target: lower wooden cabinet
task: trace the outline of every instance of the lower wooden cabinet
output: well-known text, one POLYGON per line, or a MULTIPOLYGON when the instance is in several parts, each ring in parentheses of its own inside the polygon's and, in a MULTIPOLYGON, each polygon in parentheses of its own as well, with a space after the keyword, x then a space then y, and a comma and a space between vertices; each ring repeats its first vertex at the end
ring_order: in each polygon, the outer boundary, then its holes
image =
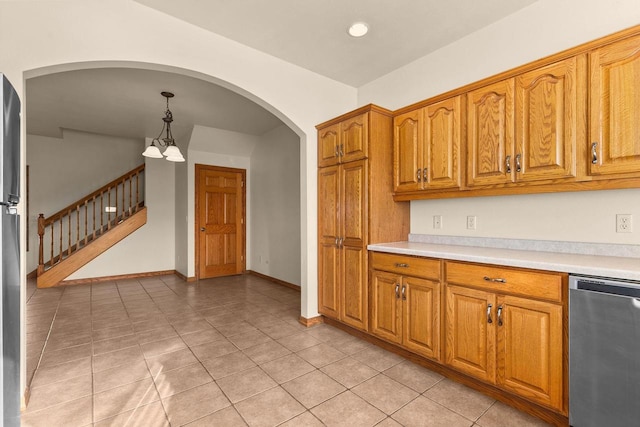
POLYGON ((436 360, 440 360, 440 307, 441 303, 440 262, 436 260, 430 260, 374 253, 372 257, 372 268, 370 284, 370 305, 371 309, 370 332, 383 339, 401 345, 418 354, 436 360), (408 276, 394 272, 382 271, 382 269, 395 271, 405 269, 410 273, 426 275, 435 278, 430 279, 408 276), (428 262, 426 270, 424 262, 428 262))
MULTIPOLYGON (((458 370, 538 403, 563 411, 564 381, 563 354, 564 342, 562 293, 560 288, 563 284, 562 274, 526 272, 520 270, 447 262, 445 328, 445 363, 458 370), (536 285, 537 280, 540 289, 557 286, 558 301, 546 301, 505 294, 510 293, 520 293, 525 289, 536 285), (468 280, 472 285, 457 282, 456 278, 469 275, 468 270, 479 274, 476 280, 468 280), (486 282, 489 289, 482 289, 480 282, 486 282), (496 285, 501 286, 504 290, 494 290, 496 285), (483 267, 481 272, 477 272, 478 267, 483 267)), ((547 292, 550 296, 556 293, 547 292)))

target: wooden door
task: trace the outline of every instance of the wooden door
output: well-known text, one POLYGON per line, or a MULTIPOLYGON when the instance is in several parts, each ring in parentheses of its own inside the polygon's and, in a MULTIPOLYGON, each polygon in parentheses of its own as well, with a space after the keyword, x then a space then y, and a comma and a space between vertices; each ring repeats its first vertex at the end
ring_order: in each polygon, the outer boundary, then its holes
POLYGON ((373 270, 371 277, 371 319, 370 332, 379 337, 392 342, 398 343, 402 343, 402 300, 400 297, 400 290, 402 283, 402 277, 391 273, 384 272, 373 270))
POLYGON ((585 133, 585 103, 583 85, 586 80, 585 56, 579 56, 546 66, 516 77, 516 150, 514 165, 517 181, 533 181, 553 179, 572 178, 576 176, 576 152, 578 143, 583 144, 585 133))
POLYGON ((475 187, 509 183, 513 180, 514 162, 513 154, 514 122, 514 79, 508 79, 467 93, 467 185, 475 187))
POLYGON ((457 370, 491 383, 495 383, 496 369, 495 328, 495 294, 464 287, 447 285, 446 290, 446 302, 445 325, 446 330, 445 353, 445 362, 457 370))
POLYGON ((590 55, 590 118, 589 163, 591 175, 609 175, 640 176, 640 99, 640 35, 595 50, 590 55))
POLYGON ((404 304, 403 311, 403 345, 414 352, 436 360, 440 360, 440 294, 441 284, 437 282, 405 276, 401 293, 404 304))
POLYGON ((369 137, 368 133, 369 129, 368 123, 369 113, 364 113, 355 117, 346 120, 340 123, 339 153, 341 156, 340 162, 345 163, 363 159, 367 157, 369 137))
POLYGON ((340 317, 342 321, 355 327, 366 330, 368 323, 368 288, 367 277, 368 273, 366 243, 368 218, 367 177, 367 160, 361 160, 344 164, 339 167, 340 173, 340 201, 339 212, 340 234, 341 294, 341 306, 340 317))
POLYGON ((404 192, 420 190, 422 187, 422 168, 423 132, 422 128, 423 124, 423 109, 419 109, 396 116, 393 121, 394 135, 394 191, 399 192, 404 192))
POLYGON ((561 410, 563 405, 563 344, 562 309, 561 305, 509 296, 499 296, 497 302, 498 308, 502 308, 500 318, 496 318, 498 337, 497 349, 498 359, 498 385, 533 401, 561 410))
POLYGON ((339 163, 340 156, 339 147, 339 142, 340 124, 334 124, 334 125, 318 130, 318 166, 322 167, 335 165, 339 163))
POLYGON ((199 279, 243 273, 245 267, 245 179, 246 171, 242 169, 237 169, 200 165, 196 165, 195 169, 196 177, 196 230, 198 273, 199 279))
POLYGON ((319 281, 319 313, 338 320, 340 309, 340 254, 338 245, 340 236, 339 209, 340 183, 339 166, 325 167, 318 170, 318 227, 319 251, 318 265, 319 281))
POLYGON ((461 95, 425 107, 424 122, 425 140, 423 152, 423 171, 422 176, 424 189, 456 188, 460 186, 460 171, 461 161, 460 157, 461 125, 461 95))

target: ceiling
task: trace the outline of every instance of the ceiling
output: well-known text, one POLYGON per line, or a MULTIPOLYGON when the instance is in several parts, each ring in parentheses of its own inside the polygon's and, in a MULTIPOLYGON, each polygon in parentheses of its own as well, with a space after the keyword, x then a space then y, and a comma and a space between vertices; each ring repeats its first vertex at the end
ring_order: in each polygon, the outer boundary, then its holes
POLYGON ((354 87, 359 87, 513 13, 535 2, 534 0, 292 0, 134 0, 143 4, 205 29, 354 87), (353 38, 347 34, 347 28, 356 21, 368 23, 370 31, 364 38, 353 38))
MULTIPOLYGON (((307 69, 352 86, 358 87, 531 4, 536 0, 323 0, 133 0, 170 15, 307 69), (358 39, 350 37, 345 30, 354 21, 364 21, 371 27, 368 35, 358 39)), ((64 72, 28 79, 26 85, 27 133, 60 138, 62 129, 139 139, 159 134, 166 104, 160 91, 171 91, 176 95, 169 103, 174 116, 173 133, 179 142, 187 137, 196 125, 256 135, 260 135, 282 124, 273 114, 244 97, 224 88, 196 78, 165 72, 125 68, 105 68, 64 72)))

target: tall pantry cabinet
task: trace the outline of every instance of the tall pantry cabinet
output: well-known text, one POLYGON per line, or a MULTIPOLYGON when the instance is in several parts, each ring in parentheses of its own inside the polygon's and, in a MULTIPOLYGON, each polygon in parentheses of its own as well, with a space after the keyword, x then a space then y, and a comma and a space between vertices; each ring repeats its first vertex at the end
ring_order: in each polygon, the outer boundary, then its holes
POLYGON ((395 203, 392 197, 393 144, 392 139, 392 112, 373 105, 368 105, 317 126, 318 138, 318 309, 321 314, 362 330, 368 330, 368 263, 367 244, 406 240, 409 232, 409 204, 405 202, 395 203))

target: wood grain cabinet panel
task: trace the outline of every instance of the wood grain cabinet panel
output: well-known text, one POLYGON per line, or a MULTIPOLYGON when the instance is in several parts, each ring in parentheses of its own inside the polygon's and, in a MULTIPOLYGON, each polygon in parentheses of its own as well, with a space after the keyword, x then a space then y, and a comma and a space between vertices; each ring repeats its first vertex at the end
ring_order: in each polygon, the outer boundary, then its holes
POLYGON ((318 138, 318 313, 362 330, 369 330, 368 244, 389 241, 406 240, 409 226, 409 204, 394 202, 392 194, 392 115, 389 111, 373 105, 369 105, 317 126, 318 138))
POLYGON ((629 177, 640 176, 640 35, 593 50, 589 55, 590 69, 590 119, 589 174, 595 176, 614 176, 629 177))
POLYGON ((507 79, 470 92, 467 97, 467 185, 471 187, 501 184, 512 182, 514 178, 514 155, 513 151, 514 133, 514 79, 507 79))
MULTIPOLYGON (((530 400, 566 414, 564 394, 566 374, 565 355, 565 329, 562 324, 566 319, 564 299, 554 301, 541 301, 531 297, 512 296, 509 292, 522 293, 537 283, 540 287, 560 290, 567 285, 567 274, 542 272, 520 269, 507 269, 500 273, 500 267, 446 262, 445 362, 454 368, 530 400), (480 269, 486 269, 486 273, 477 278, 480 269), (515 285, 509 289, 510 282, 515 285)), ((543 291, 536 296, 553 299, 554 292, 543 291)))
POLYGON ((426 190, 451 189, 460 187, 460 170, 461 156, 460 145, 462 130, 462 112, 461 95, 438 102, 420 109, 408 112, 394 117, 394 189, 396 193, 402 192, 426 190))
POLYGON ((495 294, 475 289, 456 286, 447 286, 446 292, 445 351, 445 362, 458 370, 488 382, 495 383, 496 374, 495 331, 491 312, 495 304, 495 294))
POLYGON ((557 179, 572 179, 576 177, 577 153, 578 144, 583 144, 585 139, 585 102, 583 86, 586 80, 586 58, 581 55, 528 72, 516 77, 516 103, 515 110, 516 120, 515 155, 512 168, 515 172, 515 180, 524 182, 557 179))
POLYGON ((556 408, 562 408, 563 385, 562 352, 563 347, 562 306, 555 304, 510 296, 498 296, 497 307, 502 313, 497 320, 498 340, 497 338, 498 370, 497 383, 501 386, 531 400, 556 408))
POLYGON ((441 287, 440 278, 440 261, 436 260, 376 253, 372 253, 371 260, 372 267, 370 284, 371 290, 370 297, 371 315, 370 332, 383 339, 401 345, 415 353, 436 360, 441 359, 440 346, 441 287), (424 269, 424 276, 436 278, 431 280, 406 275, 407 271, 420 273, 424 269), (394 273, 401 270, 405 270, 405 274, 394 273))

